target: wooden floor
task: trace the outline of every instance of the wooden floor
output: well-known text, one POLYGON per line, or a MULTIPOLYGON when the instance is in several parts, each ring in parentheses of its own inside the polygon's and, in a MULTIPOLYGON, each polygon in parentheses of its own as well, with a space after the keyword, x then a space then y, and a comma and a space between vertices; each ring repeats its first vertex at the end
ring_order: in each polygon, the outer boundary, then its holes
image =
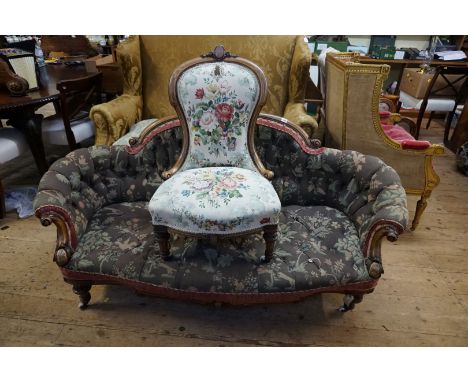
MULTIPOLYGON (((385 272, 374 293, 365 297, 363 302, 353 311, 343 314, 335 310, 342 300, 341 296, 332 294, 315 297, 293 304, 245 307, 207 306, 139 296, 123 287, 93 286, 91 305, 87 311, 77 309, 77 298, 63 281, 52 259, 56 231, 54 227, 43 228, 35 217, 19 221, 13 213, 0 222, 0 346, 87 346, 256 346, 260 345, 301 346, 309 345, 322 346, 468 346, 468 179, 456 171, 453 154, 449 152, 445 156, 436 160, 435 167, 441 178, 441 184, 434 192, 417 232, 406 232, 397 243, 385 242, 382 250, 385 272)), ((440 140, 442 129, 434 127, 422 133, 422 139, 429 137, 435 144, 440 140)), ((416 198, 409 197, 409 210, 414 213, 416 198)))

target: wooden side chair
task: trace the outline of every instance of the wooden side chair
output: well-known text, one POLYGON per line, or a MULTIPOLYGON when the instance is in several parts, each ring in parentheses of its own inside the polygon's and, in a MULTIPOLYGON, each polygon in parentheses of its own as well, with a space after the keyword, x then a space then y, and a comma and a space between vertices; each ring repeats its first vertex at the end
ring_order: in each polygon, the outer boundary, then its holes
POLYGON ((447 143, 452 119, 458 106, 462 100, 463 95, 463 91, 468 79, 468 68, 464 67, 450 66, 441 66, 437 67, 434 75, 427 89, 423 99, 418 99, 400 90, 400 102, 407 107, 419 110, 416 125, 416 131, 414 136, 417 140, 419 137, 422 120, 426 111, 430 111, 430 115, 426 127, 429 128, 431 122, 435 112, 443 112, 448 113, 444 134, 444 142, 447 143))
POLYGON ((45 143, 56 145, 68 145, 71 151, 77 148, 79 143, 95 135, 95 128, 93 123, 89 118, 89 111, 92 106, 101 102, 101 91, 102 73, 99 72, 85 77, 69 80, 60 81, 57 85, 60 95, 60 113, 49 118, 45 118, 42 123, 42 136, 45 143))
POLYGON ((267 98, 267 82, 262 70, 253 62, 232 55, 221 46, 217 46, 213 52, 182 64, 174 71, 169 84, 169 98, 177 113, 182 125, 183 139, 181 154, 172 168, 162 174, 167 179, 156 191, 148 205, 161 254, 167 259, 170 254, 168 229, 186 235, 198 237, 212 236, 231 237, 262 231, 266 243, 264 261, 268 262, 273 255, 281 204, 274 188, 267 178, 272 178, 273 174, 263 166, 255 149, 254 140, 257 117, 267 98))

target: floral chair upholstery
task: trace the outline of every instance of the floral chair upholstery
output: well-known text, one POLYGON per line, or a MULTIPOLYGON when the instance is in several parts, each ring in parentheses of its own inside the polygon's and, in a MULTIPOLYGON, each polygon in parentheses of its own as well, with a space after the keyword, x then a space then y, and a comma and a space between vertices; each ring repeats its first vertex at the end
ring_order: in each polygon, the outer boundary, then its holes
POLYGON ((265 169, 259 160, 254 147, 253 134, 260 109, 266 102, 266 79, 261 69, 250 61, 233 56, 218 45, 213 52, 185 63, 175 70, 169 85, 170 99, 182 122, 184 135, 182 154, 174 167, 164 174, 168 179, 157 189, 150 202, 149 207, 157 239, 164 256, 169 257, 168 228, 182 233, 196 235, 238 235, 263 230, 266 244, 265 261, 269 261, 272 257, 281 204, 273 187, 263 176, 271 177, 271 172, 265 169))

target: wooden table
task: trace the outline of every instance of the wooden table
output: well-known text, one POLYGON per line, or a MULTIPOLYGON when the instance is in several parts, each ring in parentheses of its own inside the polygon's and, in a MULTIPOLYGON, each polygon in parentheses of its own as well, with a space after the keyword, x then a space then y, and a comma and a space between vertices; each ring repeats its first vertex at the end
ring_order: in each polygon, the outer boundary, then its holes
POLYGON ((12 96, 5 90, 0 90, 0 119, 8 119, 8 123, 22 132, 25 136, 34 158, 41 176, 48 168, 42 137, 42 131, 41 129, 43 116, 35 113, 38 108, 48 103, 59 101, 59 93, 56 87, 57 83, 62 80, 71 79, 82 77, 87 75, 84 66, 48 65, 39 69, 39 77, 40 87, 38 90, 30 91, 26 96, 16 97, 12 96))
MULTIPOLYGON (((400 65, 400 71, 398 77, 397 86, 395 92, 396 95, 398 95, 401 81, 403 74, 405 68, 412 67, 417 67, 427 62, 428 61, 416 59, 382 59, 374 58, 366 56, 358 56, 358 62, 364 64, 380 64, 378 65, 386 64, 391 66, 396 65, 400 65)), ((458 61, 449 61, 437 60, 435 59, 429 62, 431 66, 438 66, 442 65, 449 66, 462 66, 468 67, 468 60, 458 61)), ((318 64, 318 56, 313 52, 311 64, 318 64)))
MULTIPOLYGON (((377 59, 365 56, 359 56, 359 62, 365 64, 386 64, 391 66, 396 65, 401 65, 398 77, 397 85, 395 90, 395 94, 398 95, 399 93, 400 85, 403 75, 404 69, 411 67, 418 67, 423 64, 429 62, 429 61, 413 59, 377 59)), ((433 59, 435 60, 430 61, 430 66, 455 66, 468 67, 468 61, 447 61, 439 60, 433 59)))

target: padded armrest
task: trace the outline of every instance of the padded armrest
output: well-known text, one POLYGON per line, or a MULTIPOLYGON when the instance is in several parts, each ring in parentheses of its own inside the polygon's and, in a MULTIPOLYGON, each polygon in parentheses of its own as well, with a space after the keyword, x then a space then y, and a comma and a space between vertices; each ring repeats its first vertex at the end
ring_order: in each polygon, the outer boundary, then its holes
POLYGON ((90 112, 90 118, 94 121, 96 128, 96 137, 95 144, 100 145, 105 144, 110 145, 126 133, 132 125, 141 119, 142 109, 142 97, 129 95, 124 94, 109 102, 97 105, 92 108, 90 112))
POLYGON ((406 194, 399 177, 395 170, 375 157, 355 153, 353 157, 356 174, 341 193, 342 202, 348 198, 348 192, 354 195, 343 210, 353 221, 359 233, 361 247, 365 255, 369 255, 368 251, 372 237, 378 228, 388 228, 387 233, 396 237, 406 229, 408 224, 408 215, 406 194))
POLYGON ((304 103, 287 103, 284 113, 284 118, 285 118, 298 125, 304 129, 308 133, 311 138, 316 138, 322 141, 322 137, 315 136, 318 128, 318 125, 316 120, 306 112, 305 108, 304 103))

